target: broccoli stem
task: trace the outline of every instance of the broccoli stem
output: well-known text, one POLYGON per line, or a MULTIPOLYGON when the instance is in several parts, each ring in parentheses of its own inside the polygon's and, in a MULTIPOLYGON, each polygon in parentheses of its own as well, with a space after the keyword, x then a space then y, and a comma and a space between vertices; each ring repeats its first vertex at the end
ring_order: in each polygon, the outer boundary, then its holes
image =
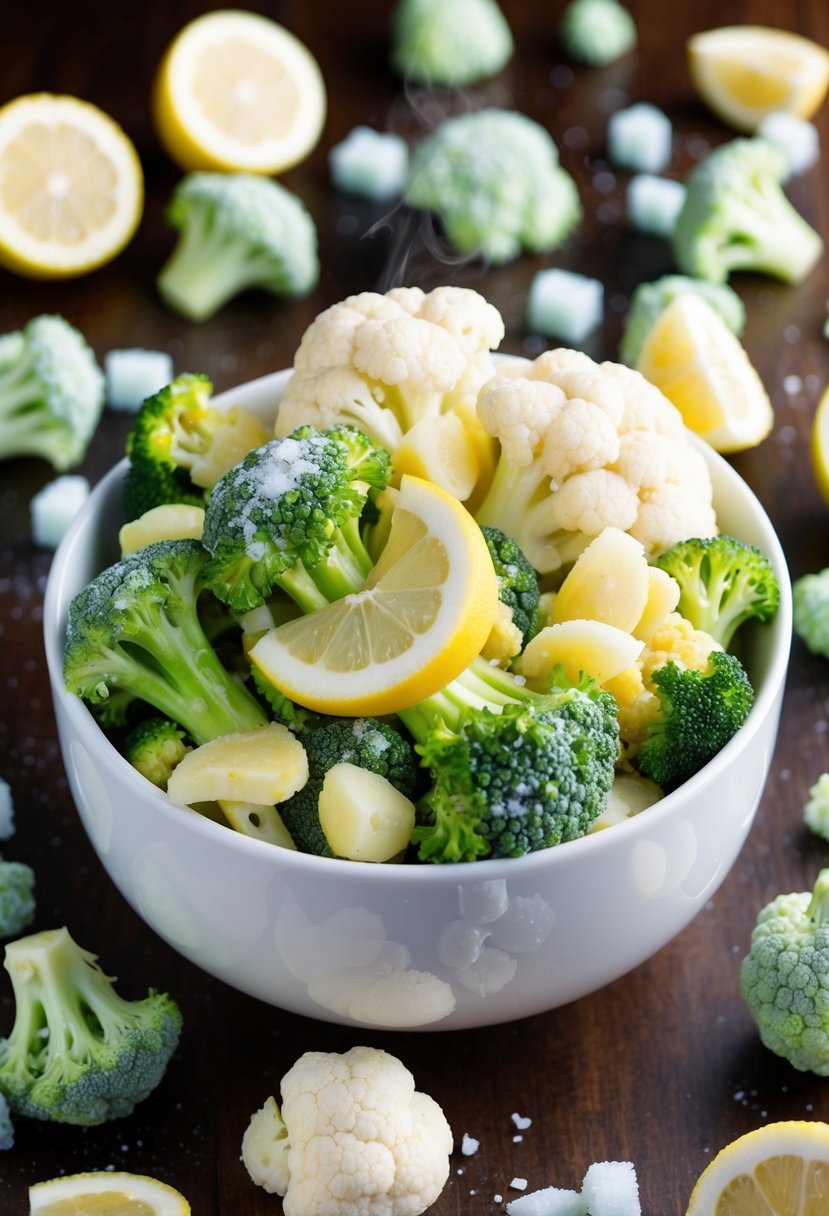
POLYGON ((550 479, 545 475, 539 459, 527 466, 518 466, 511 463, 502 455, 497 463, 491 484, 482 502, 475 513, 476 521, 483 526, 495 527, 514 538, 522 549, 520 538, 526 533, 527 522, 540 495, 542 499, 546 497, 550 479))
POLYGON ((293 598, 304 614, 310 613, 348 595, 362 590, 373 564, 360 536, 358 518, 353 518, 336 531, 333 544, 324 560, 309 568, 299 561, 276 580, 277 584, 293 598))
POLYGON ((822 240, 782 193, 778 199, 756 188, 747 200, 729 197, 729 212, 732 227, 739 237, 726 243, 722 251, 723 260, 730 270, 761 270, 788 283, 798 283, 811 271, 822 249, 822 240))
POLYGON ((823 869, 817 878, 810 903, 807 910, 808 917, 818 926, 826 924, 829 919, 829 869, 823 869))
POLYGON ((443 689, 410 708, 398 711, 398 715, 417 743, 424 743, 439 722, 450 731, 457 730, 464 712, 469 709, 486 709, 498 714, 505 704, 518 703, 535 695, 513 675, 496 665, 490 664, 479 656, 470 666, 443 689))
POLYGON ((192 208, 189 219, 174 250, 158 277, 158 288, 166 303, 192 320, 200 323, 215 314, 228 300, 247 288, 264 284, 272 277, 272 265, 253 257, 244 242, 229 240, 226 234, 214 228, 200 209, 192 208))
POLYGON ((65 430, 56 418, 43 407, 42 387, 35 373, 34 360, 27 350, 23 355, 0 373, 0 452, 5 457, 32 455, 45 458, 58 469, 66 467, 65 452, 66 441, 65 430))

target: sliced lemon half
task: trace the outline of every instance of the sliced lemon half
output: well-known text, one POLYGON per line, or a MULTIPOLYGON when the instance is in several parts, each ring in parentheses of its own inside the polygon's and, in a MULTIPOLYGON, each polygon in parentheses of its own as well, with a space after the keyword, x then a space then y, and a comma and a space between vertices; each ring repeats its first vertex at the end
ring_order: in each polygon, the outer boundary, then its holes
POLYGON ((294 701, 326 714, 390 714, 412 705, 440 690, 460 673, 482 649, 494 622, 498 600, 496 576, 481 529, 456 498, 426 480, 404 475, 395 504, 388 540, 364 590, 276 628, 257 642, 248 655, 272 683, 294 701))
POLYGON ((318 64, 304 44, 286 29, 261 15, 235 10, 221 10, 200 16, 183 28, 165 53, 154 87, 154 114, 159 137, 173 160, 184 170, 246 171, 275 175, 308 156, 320 137, 326 115, 326 91, 318 64))
POLYGON ((821 1122, 791 1121, 769 1124, 743 1135, 722 1149, 704 1170, 692 1192, 685 1216, 824 1216, 829 1210, 829 1125, 821 1122))
POLYGON ((819 491, 825 502, 829 505, 829 385, 822 394, 813 419, 811 434, 811 458, 815 481, 819 491))
POLYGON ((810 39, 784 30, 759 25, 738 25, 722 27, 691 36, 687 47, 692 80, 703 101, 725 122, 739 131, 754 133, 764 117, 775 111, 784 111, 808 120, 817 110, 829 88, 829 51, 810 39))
POLYGON ((29 1188, 30 1216, 189 1216, 190 1206, 185 1197, 172 1187, 149 1176, 113 1171, 83 1173, 55 1178, 35 1184, 29 1188))
POLYGON ((637 369, 668 397, 681 413, 687 427, 720 452, 736 452, 756 446, 770 434, 774 421, 773 408, 762 382, 740 342, 710 305, 696 294, 686 292, 674 299, 658 318, 644 342, 637 369))
POLYGON ((43 93, 22 96, 0 108, 0 262, 9 269, 31 278, 64 278, 83 274, 111 260, 131 239, 143 211, 143 173, 133 144, 116 122, 97 107, 73 97, 43 93))

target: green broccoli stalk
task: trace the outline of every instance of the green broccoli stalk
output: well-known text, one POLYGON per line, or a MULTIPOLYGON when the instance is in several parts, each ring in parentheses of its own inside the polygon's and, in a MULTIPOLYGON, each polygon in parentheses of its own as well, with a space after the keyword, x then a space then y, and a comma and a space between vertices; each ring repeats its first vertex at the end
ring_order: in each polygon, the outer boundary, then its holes
POLYGON ((441 862, 473 861, 485 857, 516 857, 584 835, 604 808, 613 781, 618 747, 618 724, 614 699, 588 679, 574 686, 556 671, 547 693, 532 692, 517 676, 479 659, 439 693, 398 714, 416 741, 416 749, 433 778, 433 785, 419 805, 419 820, 412 837, 422 861, 441 862))
POLYGON ((268 438, 266 430, 253 415, 238 409, 222 410, 211 404, 212 382, 204 375, 184 373, 144 402, 136 414, 127 437, 126 448, 129 464, 124 483, 124 509, 127 520, 137 518, 151 508, 169 503, 183 503, 203 507, 209 489, 222 474, 268 438))
POLYGON ((157 288, 169 307, 198 323, 214 315, 226 302, 244 290, 257 287, 283 297, 305 296, 315 288, 319 274, 316 227, 301 200, 275 181, 252 174, 191 173, 178 184, 166 214, 169 224, 181 233, 178 244, 158 277, 157 288))
POLYGON ((635 22, 629 11, 615 0, 571 0, 565 10, 558 29, 559 38, 567 54, 575 60, 593 66, 605 66, 615 61, 633 49, 637 42, 637 32, 635 22))
POLYGON ((769 558, 756 547, 724 533, 711 538, 691 538, 677 543, 656 558, 654 564, 671 575, 680 587, 678 610, 695 628, 710 635, 726 650, 740 626, 751 618, 767 624, 776 616, 780 601, 780 588, 769 558))
POLYGON ((160 1082, 179 1040, 182 1018, 176 1003, 167 995, 151 990, 145 999, 132 1001, 120 997, 99 967, 95 957, 77 945, 66 928, 48 930, 10 943, 5 950, 5 966, 11 978, 15 1001, 15 1020, 9 1038, 0 1039, 0 1088, 15 1113, 44 1120, 90 1127, 130 1114, 137 1103, 147 1097, 160 1082))
POLYGON ((399 74, 412 81, 454 87, 463 87, 496 74, 507 64, 513 52, 513 39, 506 18, 495 0, 454 0, 448 4, 443 0, 400 0, 392 15, 392 65, 399 74))
POLYGON ((308 760, 309 779, 303 788, 279 806, 280 815, 298 849, 303 852, 331 856, 332 852, 320 824, 318 805, 324 779, 329 770, 338 764, 347 763, 383 776, 401 793, 413 799, 419 780, 418 761, 410 741, 388 724, 367 718, 332 720, 302 736, 308 760))
POLYGON ((829 658, 829 567, 818 572, 804 575, 793 582, 793 619, 794 629, 810 652, 829 658))
POLYGON ((714 757, 744 723, 753 704, 754 693, 746 672, 736 656, 714 649, 708 657, 708 670, 687 669, 672 661, 657 669, 652 676, 659 702, 658 716, 650 723, 648 736, 633 760, 638 771, 661 787, 667 793, 686 781, 714 757))
POLYGON ((693 292, 701 296, 719 315, 733 333, 739 337, 745 327, 745 308, 739 295, 726 284, 672 274, 638 286, 632 294, 619 345, 619 355, 623 363, 635 368, 638 363, 645 340, 659 316, 677 296, 685 292, 693 292))
POLYGON ((362 588, 373 564, 360 535, 360 516, 370 493, 384 489, 391 471, 389 454, 355 429, 339 426, 323 432, 310 427, 300 427, 287 437, 273 440, 250 453, 244 460, 227 472, 214 487, 207 505, 203 541, 212 556, 204 575, 215 595, 241 614, 264 603, 274 587, 282 588, 306 613, 362 588))
POLYGON ((829 892, 829 868, 819 873, 813 892, 780 894, 761 910, 751 937, 750 949, 742 964, 740 981, 742 993, 757 1023, 761 1039, 765 1046, 801 1071, 811 1071, 822 1076, 829 1075, 829 892))
POLYGON ((714 150, 697 165, 686 182, 686 198, 673 233, 674 254, 682 273, 717 283, 726 281, 732 271, 754 271, 771 275, 791 284, 801 282, 813 269, 821 255, 824 244, 816 231, 801 217, 784 194, 781 184, 788 172, 788 160, 778 148, 763 139, 735 139, 714 150))
POLYGON ((191 749, 185 742, 185 735, 178 725, 166 718, 154 716, 142 721, 130 731, 123 744, 123 754, 130 764, 148 780, 158 787, 166 790, 167 784, 174 769, 191 749))
POLYGON ((479 254, 495 265, 515 260, 523 250, 538 253, 552 250, 567 238, 581 219, 581 207, 575 182, 558 164, 558 150, 545 129, 519 112, 487 109, 446 120, 414 150, 404 199, 410 207, 435 213, 440 219, 446 238, 459 255, 479 254))
POLYGON ((181 540, 152 543, 103 571, 70 602, 64 656, 64 677, 67 688, 98 707, 120 693, 147 703, 183 728, 197 745, 226 734, 252 729, 266 723, 267 717, 252 694, 223 667, 200 622, 198 608, 208 554, 197 541, 181 540))
POLYGON ((31 923, 34 918, 36 907, 34 892, 35 875, 30 866, 20 862, 9 861, 0 856, 0 938, 7 938, 16 936, 31 923))
POLYGON ((538 630, 540 593, 537 573, 515 541, 499 529, 491 526, 483 526, 482 530, 496 572, 499 600, 507 609, 512 623, 520 635, 520 643, 518 651, 523 650, 538 630))
POLYGON ((83 458, 99 420, 104 403, 104 378, 91 349, 80 332, 59 316, 43 315, 31 319, 22 331, 10 333, 0 338, 0 460, 24 456, 42 457, 58 472, 75 467, 83 458))

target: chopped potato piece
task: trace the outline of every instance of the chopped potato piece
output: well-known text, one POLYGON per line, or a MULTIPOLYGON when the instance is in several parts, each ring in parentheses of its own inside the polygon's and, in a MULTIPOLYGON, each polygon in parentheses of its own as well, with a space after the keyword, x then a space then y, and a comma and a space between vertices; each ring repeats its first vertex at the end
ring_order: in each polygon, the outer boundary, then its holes
POLYGON ((205 513, 203 508, 181 503, 169 503, 152 508, 137 518, 123 525, 118 533, 122 558, 152 543, 164 540, 193 539, 198 540, 202 537, 205 513))
POLYGON ((272 723, 266 726, 249 731, 222 736, 194 749, 176 767, 168 783, 167 794, 175 804, 186 805, 201 801, 242 802, 270 806, 280 803, 302 788, 308 778, 307 758, 302 744, 284 725, 272 723))
POLYGON ((218 428, 213 440, 205 452, 196 454, 190 469, 190 477, 194 485, 208 489, 212 488, 229 469, 237 464, 251 451, 267 442, 270 436, 260 420, 251 412, 239 407, 232 407, 227 411, 228 425, 218 428))
POLYGON ((625 631, 607 623, 594 620, 567 620, 544 628, 527 644, 520 661, 520 670, 531 685, 540 689, 546 688, 549 675, 556 666, 561 665, 568 680, 577 681, 581 673, 589 675, 601 685, 633 664, 643 649, 643 643, 625 631))
POLYGON ((600 621, 630 633, 641 619, 647 603, 649 591, 649 569, 643 545, 625 532, 613 527, 606 527, 583 551, 564 580, 553 605, 552 616, 554 623, 576 620, 600 621))
POLYGON ((394 453, 394 467, 396 478, 408 474, 433 482, 463 502, 469 497, 475 486, 478 475, 477 456, 464 424, 456 414, 448 413, 432 418, 421 418, 407 431, 394 453))
POLYGON ((273 806, 238 801, 222 800, 220 806, 230 826, 240 833, 278 846, 296 851, 296 846, 277 809, 273 806))
POLYGON ((415 805, 381 775, 348 763, 339 763, 329 769, 324 779, 318 802, 320 824, 332 850, 336 855, 356 861, 385 862, 395 859, 406 850, 414 825, 415 805))
POLYGON ((680 594, 679 585, 673 577, 659 567, 649 566, 648 571, 649 588, 647 602, 641 618, 632 631, 635 636, 644 642, 648 642, 654 632, 676 608, 680 594))

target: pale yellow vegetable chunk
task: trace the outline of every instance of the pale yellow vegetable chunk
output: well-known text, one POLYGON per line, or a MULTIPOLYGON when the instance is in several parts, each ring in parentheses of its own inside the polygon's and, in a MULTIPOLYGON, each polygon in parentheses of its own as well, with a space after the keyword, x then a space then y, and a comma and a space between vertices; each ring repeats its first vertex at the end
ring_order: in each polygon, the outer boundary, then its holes
POLYGON ((228 425, 217 428, 213 440, 204 451, 195 453, 189 472, 193 485, 210 489, 232 467, 238 463, 252 450, 263 445, 271 437, 257 416, 242 408, 234 406, 227 411, 228 425))
POLYGON ((324 779, 318 802, 320 824, 333 853, 354 861, 387 862, 397 858, 406 848, 414 825, 415 805, 381 775, 348 763, 339 763, 328 770, 324 779))
POLYGON ((520 671, 534 688, 545 689, 550 672, 560 664, 569 680, 576 681, 583 672, 601 685, 634 663, 642 650, 644 644, 627 632, 607 623, 593 620, 570 620, 554 624, 543 629, 529 642, 521 657, 520 671))
POLYGON ((303 787, 308 778, 307 758, 302 743, 284 726, 276 722, 254 730, 222 736, 191 751, 177 766, 169 781, 167 791, 170 800, 179 805, 208 801, 253 803, 268 806, 282 802, 303 787))
POLYGON ((231 827, 242 834, 285 848, 296 851, 296 847, 276 807, 246 802, 222 800, 219 805, 231 827))
POLYGON ((163 505, 150 509, 138 518, 123 525, 118 533, 122 558, 152 543, 164 540, 193 539, 201 540, 205 513, 202 508, 180 503, 163 505))
POLYGON ((397 478, 407 473, 433 482, 462 501, 466 500, 474 489, 478 476, 478 460, 473 444, 461 419, 455 414, 450 413, 431 418, 420 419, 407 431, 394 453, 394 471, 397 478))
POLYGON ((552 608, 553 623, 576 620, 589 620, 603 622, 630 633, 640 620, 647 604, 649 589, 648 565, 643 545, 627 533, 613 527, 606 527, 583 551, 562 584, 552 608))
POLYGON ((648 571, 649 588, 647 602, 641 618, 632 631, 635 637, 647 642, 656 630, 676 607, 679 600, 680 590, 679 585, 673 577, 659 567, 649 566, 648 571))
POLYGON ((605 810, 594 822, 588 830, 592 833, 613 826, 649 808, 661 799, 664 795, 662 790, 652 782, 636 774, 617 774, 609 794, 605 810))

